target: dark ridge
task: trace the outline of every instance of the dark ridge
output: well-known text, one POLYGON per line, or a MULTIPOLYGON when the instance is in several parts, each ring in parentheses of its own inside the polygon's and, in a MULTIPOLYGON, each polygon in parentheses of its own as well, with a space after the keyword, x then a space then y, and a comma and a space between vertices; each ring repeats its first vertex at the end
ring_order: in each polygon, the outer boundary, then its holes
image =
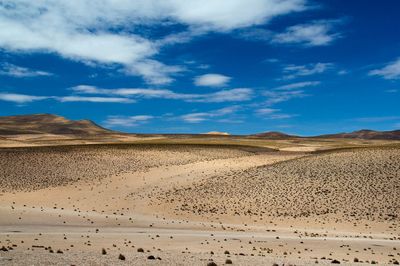
POLYGON ((254 137, 270 139, 283 139, 294 138, 298 138, 298 136, 290 135, 281 132, 271 131, 269 132, 267 132, 250 135, 250 136, 254 137))
POLYGON ((346 133, 330 134, 317 136, 317 138, 340 138, 361 139, 373 140, 375 139, 390 140, 400 140, 400 130, 388 131, 377 131, 365 129, 348 133, 346 133))

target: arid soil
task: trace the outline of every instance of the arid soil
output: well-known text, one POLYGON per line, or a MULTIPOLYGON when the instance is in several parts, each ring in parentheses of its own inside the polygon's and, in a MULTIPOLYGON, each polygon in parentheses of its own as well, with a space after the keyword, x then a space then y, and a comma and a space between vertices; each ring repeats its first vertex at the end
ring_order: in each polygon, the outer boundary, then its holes
POLYGON ((158 199, 162 202, 173 202, 167 209, 174 209, 177 214, 193 213, 205 219, 213 219, 218 216, 238 217, 249 216, 259 219, 273 217, 286 217, 295 219, 303 217, 316 218, 321 222, 331 219, 343 222, 351 222, 361 220, 384 222, 389 221, 400 222, 400 149, 387 149, 366 149, 337 152, 311 156, 268 166, 262 166, 241 171, 235 171, 221 176, 217 175, 182 188, 161 192, 158 199))
POLYGON ((236 149, 227 147, 215 146, 203 147, 205 146, 183 145, 128 145, 121 144, 117 145, 63 146, 8 149, 2 149, 0 153, 0 170, 2 168, 0 190, 33 190, 70 184, 80 180, 91 182, 97 181, 104 177, 130 172, 141 171, 154 167, 173 165, 181 165, 193 162, 250 155, 262 149, 247 147, 236 149))
POLYGON ((0 149, 0 265, 225 265, 300 265, 341 263, 359 265, 376 264, 397 264, 400 259, 400 148, 368 148, 312 153, 301 151, 277 151, 253 147, 212 145, 102 145, 14 148, 0 149))

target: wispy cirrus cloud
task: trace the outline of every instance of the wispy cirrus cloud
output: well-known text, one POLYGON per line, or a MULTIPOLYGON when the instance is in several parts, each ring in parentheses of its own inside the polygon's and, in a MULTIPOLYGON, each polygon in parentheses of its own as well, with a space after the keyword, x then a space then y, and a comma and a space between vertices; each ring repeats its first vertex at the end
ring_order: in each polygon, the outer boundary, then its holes
POLYGON ((231 77, 219 74, 206 74, 199 76, 195 77, 194 82, 195 85, 198 86, 215 87, 219 87, 227 85, 227 84, 231 79, 231 77))
POLYGON ((268 115, 276 113, 280 111, 280 109, 268 108, 259 108, 261 109, 257 109, 255 113, 259 115, 268 115))
POLYGON ((274 88, 274 90, 289 90, 302 88, 307 87, 320 85, 319 84, 322 82, 318 81, 307 81, 305 82, 301 82, 293 83, 281 86, 274 88))
POLYGON ((0 92, 0 100, 18 103, 27 103, 46 99, 50 99, 62 102, 81 102, 104 103, 133 103, 140 99, 160 99, 181 100, 189 102, 210 103, 235 102, 247 101, 251 99, 253 95, 253 90, 248 88, 237 88, 228 90, 224 90, 212 93, 200 94, 193 94, 177 93, 170 90, 162 89, 125 88, 113 89, 104 89, 92 86, 82 85, 71 88, 74 93, 73 95, 57 96, 38 96, 4 92, 0 92))
POLYGON ((267 91, 263 92, 263 94, 267 99, 265 103, 267 106, 271 106, 279 103, 288 101, 292 99, 299 98, 301 98, 309 96, 303 88, 320 85, 320 81, 307 81, 305 82, 301 82, 284 85, 275 88, 267 91))
POLYGON ((51 98, 52 97, 44 96, 36 96, 23 94, 9 93, 0 93, 0 101, 4 101, 11 102, 19 104, 31 103, 31 102, 43 100, 51 98))
POLYGON ((174 66, 166 65, 158 61, 154 60, 147 59, 132 65, 126 67, 123 71, 128 74, 139 75, 137 76, 142 76, 145 81, 150 84, 160 85, 163 84, 168 84, 174 81, 173 75, 174 76, 186 70, 186 68, 182 66, 174 66))
POLYGON ((260 108, 255 111, 256 114, 264 119, 278 120, 282 119, 286 119, 291 118, 296 116, 298 115, 282 113, 280 109, 266 108, 260 108))
POLYGON ((372 70, 369 73, 370 76, 379 76, 389 80, 400 79, 400 58, 399 58, 396 60, 386 64, 383 68, 372 70))
POLYGON ((150 115, 136 115, 134 116, 108 116, 106 120, 104 121, 104 125, 108 127, 132 127, 141 125, 150 121, 151 120, 155 118, 154 116, 150 115))
POLYGON ((249 88, 237 88, 210 93, 200 94, 178 93, 170 90, 164 89, 154 89, 132 88, 105 89, 92 86, 85 85, 82 85, 71 88, 75 93, 82 94, 95 94, 113 96, 120 96, 137 98, 156 99, 165 99, 182 100, 190 102, 225 102, 246 101, 251 99, 253 95, 253 90, 249 88))
POLYGON ((53 74, 49 72, 37 70, 32 69, 23 67, 8 63, 4 63, 0 65, 0 75, 12 76, 13 77, 20 78, 31 77, 48 76, 52 76, 53 74))
POLYGON ((180 120, 181 118, 184 122, 193 123, 197 123, 212 119, 218 117, 222 117, 226 115, 232 114, 239 110, 241 108, 238 106, 229 106, 231 107, 227 107, 211 111, 205 112, 201 112, 191 113, 180 116, 180 120))
POLYGON ((340 20, 322 20, 320 21, 315 21, 310 23, 304 24, 295 25, 287 28, 284 32, 274 35, 272 42, 282 44, 298 44, 302 45, 306 47, 319 46, 323 46, 331 44, 332 42, 341 37, 341 34, 337 32, 334 32, 334 27, 340 20))
POLYGON ((117 97, 94 97, 74 96, 63 96, 61 97, 52 97, 55 99, 61 102, 83 102, 102 103, 132 103, 136 102, 135 100, 127 98, 117 97))
POLYGON ((39 96, 23 94, 11 93, 0 93, 0 101, 4 101, 11 102, 19 104, 24 104, 48 99, 57 101, 62 102, 82 102, 103 103, 132 103, 136 101, 128 98, 116 97, 99 97, 65 96, 39 96))
POLYGON ((285 66, 283 70, 284 74, 283 80, 284 79, 292 79, 298 77, 305 76, 309 76, 317 74, 321 74, 333 68, 335 64, 331 63, 314 63, 316 64, 300 65, 293 65, 293 64, 285 66))
POLYGON ((301 90, 295 90, 293 91, 267 91, 262 94, 267 97, 267 99, 265 103, 269 106, 271 106, 279 103, 288 101, 295 98, 302 98, 310 95, 305 93, 305 91, 301 90))
POLYGON ((290 26, 281 32, 277 32, 264 28, 248 28, 238 29, 236 32, 236 36, 242 39, 253 41, 261 41, 273 44, 299 45, 305 47, 324 46, 329 45, 342 36, 342 34, 337 31, 336 26, 344 21, 343 19, 337 19, 335 20, 320 20, 307 23, 290 26))

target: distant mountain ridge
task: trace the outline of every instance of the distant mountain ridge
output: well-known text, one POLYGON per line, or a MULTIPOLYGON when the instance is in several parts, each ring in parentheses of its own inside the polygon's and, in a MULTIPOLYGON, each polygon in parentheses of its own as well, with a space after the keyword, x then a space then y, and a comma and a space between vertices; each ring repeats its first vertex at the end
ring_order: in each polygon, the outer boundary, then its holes
POLYGON ((250 135, 250 136, 263 138, 270 139, 278 139, 301 138, 315 138, 336 139, 340 138, 349 139, 354 139, 377 140, 379 139, 384 140, 400 140, 400 130, 386 131, 377 131, 365 129, 346 133, 326 134, 317 136, 307 137, 302 137, 294 135, 290 135, 280 132, 274 132, 274 131, 250 135))
POLYGON ((377 131, 365 129, 361 130, 348 133, 343 133, 333 134, 321 135, 317 137, 320 138, 348 138, 367 139, 372 139, 370 140, 377 139, 399 140, 400 140, 400 130, 386 131, 377 131))
POLYGON ((115 132, 102 127, 89 120, 69 120, 61 116, 49 114, 36 114, 32 115, 26 115, 6 116, 0 117, 0 135, 34 134, 44 134, 67 135, 93 135, 115 133, 115 132))
POLYGON ((269 131, 271 132, 267 132, 259 133, 251 135, 251 136, 256 137, 258 137, 270 139, 282 139, 295 138, 299 136, 290 135, 285 133, 274 131, 269 131))
MULTIPOLYGON (((0 136, 27 134, 44 134, 65 135, 88 136, 117 134, 124 134, 122 133, 104 128, 89 120, 70 120, 58 115, 48 114, 34 114, 32 115, 0 116, 0 136)), ((400 140, 400 130, 386 131, 377 131, 365 129, 348 133, 328 134, 310 137, 301 137, 299 136, 286 134, 281 132, 273 131, 249 135, 246 137, 255 138, 272 139, 276 140, 283 139, 308 138, 319 138, 332 139, 336 138, 357 139, 376 140, 380 139, 385 140, 400 140)), ((212 131, 204 134, 218 136, 229 136, 229 133, 212 131)))

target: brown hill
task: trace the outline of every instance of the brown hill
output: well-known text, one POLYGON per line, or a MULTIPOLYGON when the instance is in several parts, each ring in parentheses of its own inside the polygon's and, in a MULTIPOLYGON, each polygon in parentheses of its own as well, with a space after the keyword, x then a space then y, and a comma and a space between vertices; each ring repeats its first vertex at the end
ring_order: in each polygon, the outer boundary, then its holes
POLYGON ((388 131, 379 131, 369 130, 363 129, 365 130, 353 131, 355 132, 345 133, 331 134, 318 136, 318 138, 348 138, 367 139, 379 139, 396 140, 400 140, 400 130, 388 131))
POLYGON ((35 114, 33 115, 26 115, 8 116, 0 117, 0 135, 32 134, 45 134, 68 135, 92 135, 116 133, 100 126, 89 120, 77 120, 79 121, 69 120, 60 116, 49 114, 35 114))
POLYGON ((269 132, 260 133, 256 134, 250 136, 255 137, 270 139, 282 139, 295 138, 298 136, 289 135, 281 132, 271 131, 269 132))

